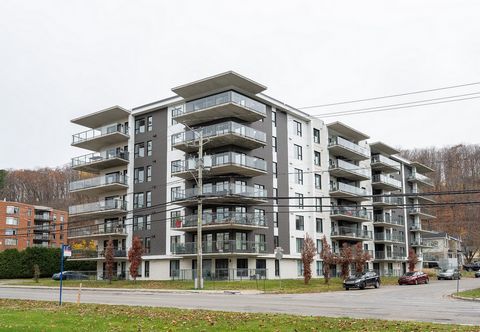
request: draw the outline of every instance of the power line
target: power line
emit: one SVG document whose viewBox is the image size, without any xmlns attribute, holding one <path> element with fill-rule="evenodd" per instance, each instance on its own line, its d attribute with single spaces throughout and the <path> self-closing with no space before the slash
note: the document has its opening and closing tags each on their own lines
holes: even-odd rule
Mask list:
<svg viewBox="0 0 480 332">
<path fill-rule="evenodd" d="M 476 85 L 480 84 L 480 82 L 473 82 L 475 83 L 470 83 L 458 85 L 444 87 L 417 91 L 397 94 L 383 96 L 361 99 L 338 102 L 326 104 L 314 105 L 310 106 L 300 107 L 297 109 L 307 109 L 324 107 L 344 104 L 360 102 L 374 100 L 396 97 L 423 93 L 443 90 L 456 88 L 468 86 Z"/>
</svg>

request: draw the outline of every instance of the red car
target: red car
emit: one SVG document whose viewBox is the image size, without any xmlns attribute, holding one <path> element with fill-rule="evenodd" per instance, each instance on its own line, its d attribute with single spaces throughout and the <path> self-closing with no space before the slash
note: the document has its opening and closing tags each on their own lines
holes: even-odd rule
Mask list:
<svg viewBox="0 0 480 332">
<path fill-rule="evenodd" d="M 416 285 L 421 283 L 428 284 L 429 282 L 429 278 L 427 274 L 423 272 L 408 272 L 401 276 L 398 280 L 398 284 L 401 285 L 408 284 L 412 285 L 414 284 Z"/>
</svg>

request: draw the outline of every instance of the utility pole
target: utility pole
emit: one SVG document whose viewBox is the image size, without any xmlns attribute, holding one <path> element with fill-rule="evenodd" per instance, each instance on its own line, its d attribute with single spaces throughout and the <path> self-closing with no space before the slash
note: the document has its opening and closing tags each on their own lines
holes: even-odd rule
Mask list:
<svg viewBox="0 0 480 332">
<path fill-rule="evenodd" d="M 198 199 L 197 216 L 197 278 L 196 289 L 203 289 L 203 270 L 202 251 L 202 247 L 203 243 L 202 239 L 203 205 L 202 207 L 203 191 L 203 166 L 204 168 L 203 159 L 203 132 L 201 129 L 199 132 L 199 141 L 198 164 L 198 177 L 197 181 L 198 189 L 197 195 Z"/>
</svg>

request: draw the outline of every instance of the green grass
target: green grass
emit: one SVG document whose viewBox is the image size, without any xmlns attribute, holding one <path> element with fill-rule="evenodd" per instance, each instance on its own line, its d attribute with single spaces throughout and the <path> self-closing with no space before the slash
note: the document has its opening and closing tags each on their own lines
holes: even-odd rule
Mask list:
<svg viewBox="0 0 480 332">
<path fill-rule="evenodd" d="M 141 307 L 117 306 L 86 304 L 66 304 L 61 307 L 52 302 L 43 302 L 0 299 L 0 331 L 54 331 L 58 332 L 85 331 L 235 331 L 474 331 L 475 328 L 465 326 L 410 322 L 342 318 L 311 317 L 275 314 L 245 313 L 235 313 L 200 310 L 189 310 Z"/>
<path fill-rule="evenodd" d="M 287 279 L 281 281 L 281 288 L 279 280 L 267 280 L 223 281 L 204 281 L 204 290 L 254 290 L 263 291 L 271 293 L 308 293 L 338 291 L 342 290 L 342 279 L 333 277 L 328 285 L 324 283 L 324 279 L 312 279 L 308 285 L 304 284 L 303 279 Z M 106 281 L 82 281 L 66 280 L 63 285 L 67 287 L 78 287 L 81 281 L 82 287 L 105 288 L 121 288 L 144 289 L 161 289 L 184 290 L 190 290 L 194 289 L 194 283 L 191 281 L 176 281 L 172 280 L 156 281 L 138 281 L 135 283 L 132 281 L 114 281 L 110 284 Z M 8 284 L 21 285 L 50 286 L 59 286 L 59 281 L 55 281 L 51 279 L 40 279 L 38 283 L 29 279 L 23 280 L 14 280 L 7 282 Z M 398 278 L 394 277 L 382 277 L 382 285 L 396 285 Z"/>
<path fill-rule="evenodd" d="M 480 288 L 476 288 L 478 289 L 474 289 L 461 292 L 458 293 L 459 296 L 471 298 L 476 298 L 480 299 Z"/>
</svg>

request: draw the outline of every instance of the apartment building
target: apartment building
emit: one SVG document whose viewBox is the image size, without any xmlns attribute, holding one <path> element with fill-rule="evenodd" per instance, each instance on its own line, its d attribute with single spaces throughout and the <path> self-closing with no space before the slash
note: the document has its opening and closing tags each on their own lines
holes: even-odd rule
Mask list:
<svg viewBox="0 0 480 332">
<path fill-rule="evenodd" d="M 71 122 L 90 128 L 87 132 L 74 135 L 72 145 L 92 150 L 92 154 L 72 159 L 72 168 L 92 175 L 86 179 L 73 184 L 71 190 L 90 195 L 95 202 L 69 208 L 72 223 L 70 239 L 94 241 L 94 246 L 74 253 L 74 259 L 98 259 L 98 270 L 103 272 L 103 251 L 108 239 L 115 240 L 117 275 L 124 275 L 127 267 L 126 253 L 135 235 L 143 241 L 144 251 L 141 279 L 195 278 L 197 245 L 202 243 L 204 276 L 225 279 L 268 277 L 296 278 L 302 276 L 301 250 L 307 233 L 321 249 L 321 240 L 325 235 L 336 253 L 344 246 L 361 242 L 372 258 L 368 265 L 382 273 L 403 272 L 409 247 L 414 246 L 421 257 L 422 239 L 421 219 L 432 217 L 419 208 L 418 202 L 429 198 L 419 195 L 421 189 L 431 183 L 423 174 L 432 170 L 398 157 L 398 151 L 383 143 L 368 144 L 369 136 L 341 122 L 327 123 L 264 94 L 266 87 L 234 72 L 228 72 L 173 88 L 175 96 L 128 110 L 117 106 L 76 119 Z M 318 277 L 322 275 L 322 262 L 318 254 L 313 267 Z M 201 239 L 196 236 L 199 213 L 202 225 Z M 279 262 L 274 253 L 279 246 L 283 251 L 283 257 Z"/>
<path fill-rule="evenodd" d="M 13 249 L 22 250 L 28 247 L 60 247 L 61 243 L 67 243 L 68 212 L 59 210 L 48 207 L 34 205 L 15 202 L 4 201 L 0 201 L 0 251 L 8 249 Z"/>
</svg>

